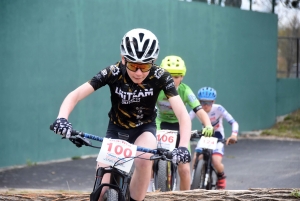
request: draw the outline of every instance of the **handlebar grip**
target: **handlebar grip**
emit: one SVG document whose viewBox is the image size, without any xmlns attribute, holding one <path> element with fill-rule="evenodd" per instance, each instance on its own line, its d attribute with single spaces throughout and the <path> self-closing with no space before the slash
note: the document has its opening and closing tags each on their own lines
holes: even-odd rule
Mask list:
<svg viewBox="0 0 300 201">
<path fill-rule="evenodd" d="M 54 129 L 53 125 L 50 125 L 50 130 L 52 130 L 53 132 Z"/>
<path fill-rule="evenodd" d="M 168 153 L 167 151 L 165 155 L 166 157 L 166 158 L 171 160 L 173 157 L 172 155 L 172 151 L 168 151 Z"/>
</svg>

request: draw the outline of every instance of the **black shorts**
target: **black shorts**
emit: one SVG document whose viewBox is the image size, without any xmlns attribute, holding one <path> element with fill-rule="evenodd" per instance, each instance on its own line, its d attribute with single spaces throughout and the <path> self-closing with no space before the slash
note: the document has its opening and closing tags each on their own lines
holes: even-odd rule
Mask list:
<svg viewBox="0 0 300 201">
<path fill-rule="evenodd" d="M 170 130 L 174 130 L 179 131 L 179 124 L 178 122 L 174 123 L 162 122 L 160 124 L 160 128 L 163 129 Z M 180 140 L 180 135 L 177 135 L 177 136 L 176 146 L 174 147 L 178 148 Z"/>
<path fill-rule="evenodd" d="M 114 124 L 110 121 L 109 122 L 105 138 L 120 139 L 124 140 L 132 144 L 134 144 L 134 143 L 139 136 L 144 132 L 151 132 L 154 136 L 156 139 L 156 124 L 157 123 L 153 122 L 146 124 L 144 124 L 138 127 L 129 129 L 122 128 Z"/>
</svg>

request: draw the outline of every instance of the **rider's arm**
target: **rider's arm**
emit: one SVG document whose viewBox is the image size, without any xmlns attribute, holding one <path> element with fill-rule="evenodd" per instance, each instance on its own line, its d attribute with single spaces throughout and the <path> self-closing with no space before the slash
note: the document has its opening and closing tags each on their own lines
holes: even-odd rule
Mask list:
<svg viewBox="0 0 300 201">
<path fill-rule="evenodd" d="M 237 135 L 239 130 L 239 126 L 238 124 L 232 116 L 224 107 L 220 105 L 218 108 L 218 110 L 222 111 L 223 118 L 225 118 L 227 122 L 231 125 L 232 129 L 232 135 L 236 135 L 235 136 Z"/>
<path fill-rule="evenodd" d="M 98 89 L 108 83 L 111 77 L 111 73 L 109 72 L 118 67 L 118 62 L 116 65 L 107 67 L 94 76 L 92 79 L 85 83 L 80 86 L 73 91 L 68 94 L 64 100 L 60 108 L 59 115 L 58 113 L 58 118 L 63 118 L 68 119 L 69 116 L 72 111 L 75 107 L 77 103 Z"/>
<path fill-rule="evenodd" d="M 186 100 L 187 104 L 193 109 L 194 114 L 196 114 L 196 115 L 204 126 L 212 126 L 211 123 L 210 119 L 208 115 L 202 108 L 199 101 L 189 86 L 185 84 L 180 84 L 183 85 L 185 88 L 183 96 L 184 100 Z M 192 120 L 191 116 L 191 111 L 189 115 Z"/>
<path fill-rule="evenodd" d="M 179 147 L 188 147 L 190 139 L 191 131 L 191 121 L 189 115 L 183 102 L 179 95 L 175 95 L 177 96 L 170 97 L 169 100 L 169 101 L 174 112 L 179 122 L 180 128 L 180 140 Z"/>
<path fill-rule="evenodd" d="M 195 112 L 192 110 L 189 112 L 190 119 L 193 120 L 196 116 Z"/>
<path fill-rule="evenodd" d="M 218 110 L 220 110 L 222 112 L 223 118 L 225 118 L 227 122 L 231 125 L 232 129 L 232 132 L 230 137 L 228 138 L 226 143 L 227 145 L 230 144 L 231 139 L 232 140 L 237 141 L 237 136 L 239 128 L 239 125 L 238 124 L 232 116 L 223 106 L 219 105 Z"/>
<path fill-rule="evenodd" d="M 83 84 L 68 94 L 64 100 L 61 106 L 59 111 L 58 118 L 63 118 L 68 119 L 69 116 L 72 111 L 78 102 L 80 101 L 89 95 L 93 92 L 94 92 L 94 89 L 88 82 Z"/>
<path fill-rule="evenodd" d="M 197 111 L 196 114 L 199 119 L 205 127 L 208 126 L 212 126 L 211 123 L 210 119 L 207 113 L 202 109 L 201 109 Z"/>
</svg>

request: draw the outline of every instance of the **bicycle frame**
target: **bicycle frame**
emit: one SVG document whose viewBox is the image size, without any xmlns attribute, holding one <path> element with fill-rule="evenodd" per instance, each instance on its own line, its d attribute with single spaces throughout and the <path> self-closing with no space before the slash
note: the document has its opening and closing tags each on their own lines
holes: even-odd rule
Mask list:
<svg viewBox="0 0 300 201">
<path fill-rule="evenodd" d="M 213 150 L 209 149 L 203 148 L 201 153 L 196 153 L 196 158 L 195 163 L 193 169 L 192 176 L 191 189 L 199 189 L 197 188 L 209 190 L 216 189 L 217 177 L 217 172 L 213 166 L 212 164 L 212 160 Z M 199 166 L 199 156 L 201 155 L 204 157 L 202 158 L 203 162 L 202 167 Z M 218 141 L 223 143 L 227 140 L 223 139 L 219 139 Z"/>
<path fill-rule="evenodd" d="M 202 168 L 204 168 L 204 172 L 201 172 L 201 177 L 203 177 L 203 176 L 205 177 L 200 179 L 204 179 L 204 181 L 199 183 L 199 188 L 202 189 L 210 190 L 216 188 L 216 181 L 213 181 L 212 174 L 215 173 L 213 174 L 217 175 L 217 173 L 212 164 L 212 150 L 208 149 L 203 149 L 203 151 L 201 154 L 199 153 L 196 154 L 196 160 L 194 166 L 194 170 L 196 170 L 200 160 L 199 161 L 199 157 L 202 153 L 203 157 L 203 164 Z"/>
</svg>

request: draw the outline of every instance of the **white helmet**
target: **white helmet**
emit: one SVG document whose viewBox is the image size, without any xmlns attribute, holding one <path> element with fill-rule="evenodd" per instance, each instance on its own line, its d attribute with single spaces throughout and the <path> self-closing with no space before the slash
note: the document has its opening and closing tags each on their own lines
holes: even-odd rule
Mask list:
<svg viewBox="0 0 300 201">
<path fill-rule="evenodd" d="M 139 28 L 135 28 L 137 29 L 133 29 L 126 33 L 122 39 L 120 47 L 121 55 L 125 57 L 128 61 L 142 63 L 150 63 L 158 57 L 159 53 L 159 45 L 158 40 L 154 34 L 150 31 L 145 29 Z"/>
</svg>

